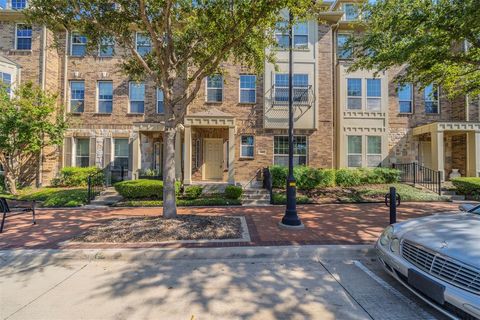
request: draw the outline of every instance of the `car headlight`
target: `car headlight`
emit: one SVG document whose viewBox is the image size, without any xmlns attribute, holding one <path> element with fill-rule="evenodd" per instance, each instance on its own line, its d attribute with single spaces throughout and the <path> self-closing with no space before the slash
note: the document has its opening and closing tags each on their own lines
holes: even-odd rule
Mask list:
<svg viewBox="0 0 480 320">
<path fill-rule="evenodd" d="M 395 238 L 391 241 L 390 246 L 390 250 L 394 253 L 398 254 L 400 250 L 400 240 L 396 238 Z"/>
<path fill-rule="evenodd" d="M 390 225 L 384 230 L 380 237 L 380 244 L 385 247 L 386 246 L 391 242 L 394 231 L 394 230 L 393 226 Z"/>
</svg>

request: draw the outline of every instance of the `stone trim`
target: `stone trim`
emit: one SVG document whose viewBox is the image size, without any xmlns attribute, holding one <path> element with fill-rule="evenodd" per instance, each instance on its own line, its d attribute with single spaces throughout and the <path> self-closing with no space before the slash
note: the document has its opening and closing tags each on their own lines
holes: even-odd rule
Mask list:
<svg viewBox="0 0 480 320">
<path fill-rule="evenodd" d="M 152 132 L 165 131 L 165 127 L 164 123 L 138 123 L 133 125 L 133 131 L 136 132 L 145 132 L 143 131 Z"/>
<path fill-rule="evenodd" d="M 480 132 L 480 122 L 471 122 L 473 123 L 465 122 L 436 122 L 417 127 L 413 129 L 413 135 L 420 135 L 428 133 L 436 132 L 449 131 L 471 131 Z"/>
<path fill-rule="evenodd" d="M 233 117 L 207 117 L 209 118 L 198 116 L 186 116 L 184 122 L 186 127 L 187 126 L 191 126 L 214 127 L 235 127 L 235 118 Z"/>
<path fill-rule="evenodd" d="M 377 128 L 373 127 L 372 128 L 364 127 L 344 127 L 344 132 L 349 133 L 353 132 L 356 133 L 384 133 L 386 132 L 386 128 L 385 127 L 381 128 Z"/>
</svg>

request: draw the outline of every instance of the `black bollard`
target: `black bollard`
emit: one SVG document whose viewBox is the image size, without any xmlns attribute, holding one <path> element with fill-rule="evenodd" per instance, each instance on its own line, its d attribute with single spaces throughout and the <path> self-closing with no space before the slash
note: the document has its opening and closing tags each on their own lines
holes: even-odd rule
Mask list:
<svg viewBox="0 0 480 320">
<path fill-rule="evenodd" d="M 390 191 L 385 196 L 385 202 L 386 206 L 390 208 L 390 224 L 393 224 L 397 222 L 397 207 L 399 207 L 401 203 L 401 199 L 400 195 L 396 193 L 396 188 L 394 187 L 390 187 Z"/>
</svg>

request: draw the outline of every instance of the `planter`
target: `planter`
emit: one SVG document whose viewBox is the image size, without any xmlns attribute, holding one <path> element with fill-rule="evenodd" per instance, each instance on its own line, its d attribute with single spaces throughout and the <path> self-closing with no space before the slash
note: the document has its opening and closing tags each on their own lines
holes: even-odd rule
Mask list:
<svg viewBox="0 0 480 320">
<path fill-rule="evenodd" d="M 452 171 L 449 176 L 450 179 L 458 178 L 462 176 L 461 175 L 459 172 L 459 169 L 452 169 Z"/>
</svg>

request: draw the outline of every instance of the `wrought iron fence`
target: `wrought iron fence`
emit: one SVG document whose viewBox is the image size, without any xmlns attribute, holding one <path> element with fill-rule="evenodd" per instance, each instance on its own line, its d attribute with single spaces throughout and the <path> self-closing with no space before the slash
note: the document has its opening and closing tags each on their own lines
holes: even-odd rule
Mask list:
<svg viewBox="0 0 480 320">
<path fill-rule="evenodd" d="M 105 171 L 106 170 L 100 170 L 95 173 L 87 177 L 87 201 L 89 204 L 93 200 L 104 190 L 106 185 L 107 185 L 107 177 Z"/>
<path fill-rule="evenodd" d="M 314 100 L 314 92 L 311 85 L 301 87 L 293 87 L 293 102 L 294 106 L 307 106 L 312 107 Z M 269 91 L 271 102 L 272 100 L 272 105 L 281 106 L 288 106 L 289 100 L 289 88 L 285 87 L 273 86 Z"/>
<path fill-rule="evenodd" d="M 270 197 L 270 204 L 273 204 L 273 189 L 272 176 L 270 171 L 268 167 L 267 167 L 263 169 L 263 188 L 269 191 Z"/>
<path fill-rule="evenodd" d="M 406 183 L 410 183 L 414 185 L 419 185 L 436 193 L 441 195 L 442 183 L 442 179 L 441 172 L 420 165 L 416 163 L 410 163 L 406 164 L 393 164 L 392 167 L 400 170 L 400 181 Z"/>
</svg>

